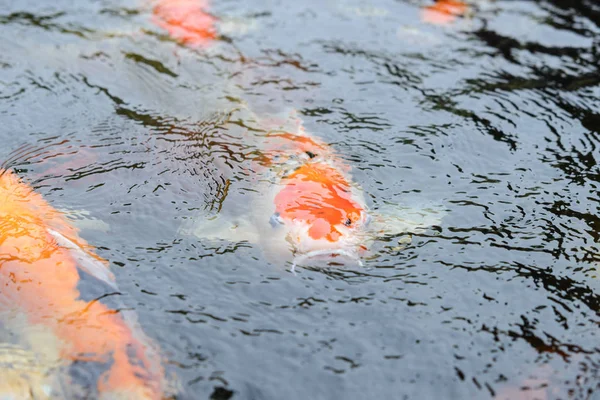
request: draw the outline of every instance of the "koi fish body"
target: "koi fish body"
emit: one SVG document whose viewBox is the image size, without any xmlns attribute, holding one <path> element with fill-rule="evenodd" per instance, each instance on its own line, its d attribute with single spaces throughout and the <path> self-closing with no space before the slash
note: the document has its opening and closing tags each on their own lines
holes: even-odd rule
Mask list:
<svg viewBox="0 0 600 400">
<path fill-rule="evenodd" d="M 291 261 L 292 266 L 318 258 L 330 259 L 337 257 L 362 265 L 361 259 L 374 239 L 390 234 L 412 232 L 437 223 L 442 214 L 439 210 L 418 210 L 412 213 L 398 207 L 395 213 L 368 210 L 362 189 L 351 180 L 350 167 L 324 142 L 306 133 L 299 119 L 291 116 L 282 126 L 262 131 L 259 138 L 246 141 L 257 141 L 258 151 L 254 154 L 253 165 L 248 172 L 253 176 L 255 196 L 246 213 L 229 219 L 226 215 L 221 214 L 210 220 L 200 217 L 182 226 L 182 233 L 191 234 L 204 239 L 223 239 L 231 241 L 246 241 L 258 243 L 273 262 Z M 259 125 L 268 126 L 273 124 L 250 114 Z M 239 210 L 239 204 L 231 207 Z"/>
<path fill-rule="evenodd" d="M 219 38 L 243 35 L 258 28 L 256 20 L 252 18 L 229 16 L 216 17 L 209 12 L 209 0 L 152 0 L 152 22 L 166 32 L 170 38 L 189 48 L 206 50 L 217 42 Z"/>
<path fill-rule="evenodd" d="M 116 289 L 113 274 L 107 269 L 107 263 L 93 252 L 64 217 L 10 171 L 4 170 L 0 172 L 0 280 L 2 287 L 0 294 L 0 311 L 23 314 L 27 321 L 21 333 L 22 337 L 29 337 L 29 330 L 42 328 L 56 339 L 57 352 L 63 362 L 97 363 L 108 366 L 97 382 L 99 398 L 162 399 L 162 368 L 146 337 L 124 313 L 110 308 L 98 300 L 88 301 L 83 300 L 78 289 L 80 271 L 93 277 L 103 284 Z"/>
</svg>

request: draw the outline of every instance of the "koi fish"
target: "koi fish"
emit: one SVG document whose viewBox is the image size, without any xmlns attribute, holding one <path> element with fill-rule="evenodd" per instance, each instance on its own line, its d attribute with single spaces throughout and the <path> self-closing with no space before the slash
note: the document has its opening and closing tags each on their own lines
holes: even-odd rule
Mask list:
<svg viewBox="0 0 600 400">
<path fill-rule="evenodd" d="M 288 259 L 291 254 L 292 272 L 298 264 L 321 258 L 328 260 L 338 257 L 361 264 L 370 243 L 378 237 L 401 233 L 415 232 L 439 222 L 442 211 L 424 208 L 415 211 L 399 207 L 394 211 L 380 209 L 376 212 L 368 209 L 362 190 L 350 177 L 351 168 L 324 142 L 306 132 L 300 119 L 293 116 L 282 125 L 269 129 L 253 128 L 254 138 L 246 137 L 246 142 L 255 141 L 261 149 L 252 152 L 252 165 L 247 172 L 255 177 L 255 197 L 246 213 L 230 219 L 225 215 L 218 215 L 212 219 L 198 218 L 182 225 L 181 233 L 194 235 L 204 239 L 224 239 L 232 241 L 258 242 L 269 257 L 277 262 Z M 274 126 L 272 121 L 262 120 L 250 113 L 250 117 L 260 126 Z M 239 204 L 231 208 L 239 209 Z"/>
<path fill-rule="evenodd" d="M 446 25 L 452 23 L 459 17 L 465 15 L 469 11 L 469 7 L 465 2 L 458 0 L 436 0 L 435 4 L 426 7 L 422 10 L 421 17 L 421 21 L 438 25 Z"/>
<path fill-rule="evenodd" d="M 351 184 L 348 174 L 350 167 L 334 156 L 332 149 L 318 139 L 308 136 L 299 121 L 295 132 L 279 131 L 269 131 L 266 135 L 266 150 L 262 153 L 268 160 L 266 164 L 279 169 L 274 181 L 272 202 L 274 211 L 269 221 L 273 229 L 284 227 L 286 241 L 291 244 L 294 253 L 300 257 L 294 262 L 320 255 L 341 255 L 356 259 L 360 263 L 358 253 L 363 249 L 360 237 L 357 233 L 371 221 L 363 199 Z"/>
<path fill-rule="evenodd" d="M 15 312 L 26 317 L 28 327 L 41 327 L 55 338 L 61 360 L 70 363 L 95 363 L 106 368 L 97 381 L 98 396 L 103 399 L 162 399 L 163 374 L 161 365 L 148 340 L 127 314 L 110 308 L 98 299 L 90 301 L 82 299 L 78 288 L 80 273 L 89 275 L 113 290 L 117 289 L 113 274 L 108 270 L 107 262 L 94 253 L 90 246 L 80 237 L 64 216 L 50 205 L 9 170 L 0 170 L 0 277 L 1 281 L 0 312 Z"/>
<path fill-rule="evenodd" d="M 349 166 L 343 163 L 325 143 L 307 134 L 297 118 L 286 118 L 287 122 L 294 121 L 290 130 L 272 129 L 261 137 L 244 137 L 243 142 L 258 143 L 259 151 L 254 154 L 255 165 L 250 168 L 251 175 L 260 177 L 256 192 L 261 193 L 253 203 L 253 209 L 236 221 L 223 221 L 222 217 L 207 221 L 200 218 L 183 224 L 179 232 L 185 234 L 192 234 L 202 238 L 255 241 L 261 242 L 266 253 L 277 259 L 283 259 L 289 248 L 294 256 L 292 270 L 297 263 L 319 256 L 344 256 L 355 260 L 362 265 L 359 255 L 365 251 L 365 232 L 387 231 L 391 221 L 402 222 L 403 229 L 411 223 L 399 218 L 388 217 L 376 228 L 365 229 L 372 220 L 359 187 L 351 182 L 349 175 Z M 216 37 L 214 26 L 215 20 L 205 12 L 207 0 L 159 0 L 154 9 L 155 22 L 168 31 L 171 36 L 184 44 L 205 46 Z M 264 215 L 265 207 L 270 210 L 269 217 L 256 220 L 255 215 Z M 252 119 L 260 123 L 260 119 L 250 112 Z M 264 127 L 257 130 L 265 132 Z"/>
<path fill-rule="evenodd" d="M 171 37 L 185 45 L 192 47 L 206 47 L 218 36 L 215 27 L 216 18 L 206 12 L 208 5 L 208 0 L 159 0 L 154 4 L 153 11 L 153 22 L 160 27 L 166 30 Z"/>
</svg>

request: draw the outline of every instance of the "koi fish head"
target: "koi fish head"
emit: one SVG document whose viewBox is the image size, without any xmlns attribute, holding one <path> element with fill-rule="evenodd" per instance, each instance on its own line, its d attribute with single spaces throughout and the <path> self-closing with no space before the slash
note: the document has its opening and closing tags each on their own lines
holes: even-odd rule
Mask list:
<svg viewBox="0 0 600 400">
<path fill-rule="evenodd" d="M 275 196 L 275 213 L 271 219 L 271 225 L 276 226 L 284 225 L 287 229 L 287 241 L 290 242 L 297 254 L 335 254 L 356 255 L 361 248 L 361 240 L 360 233 L 362 229 L 368 222 L 368 217 L 365 208 L 354 192 L 350 184 L 338 169 L 326 162 L 305 163 L 284 177 L 281 190 Z"/>
</svg>

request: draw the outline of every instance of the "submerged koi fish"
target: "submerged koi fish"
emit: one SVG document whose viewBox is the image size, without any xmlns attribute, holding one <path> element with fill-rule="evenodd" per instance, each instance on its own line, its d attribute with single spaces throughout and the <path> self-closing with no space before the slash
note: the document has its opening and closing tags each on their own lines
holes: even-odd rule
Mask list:
<svg viewBox="0 0 600 400">
<path fill-rule="evenodd" d="M 246 137 L 248 143 L 256 140 L 258 150 L 251 153 L 252 165 L 247 172 L 253 176 L 255 197 L 246 213 L 229 220 L 226 215 L 218 215 L 211 220 L 201 219 L 185 224 L 182 228 L 182 233 L 193 234 L 201 238 L 240 241 L 258 242 L 269 256 L 279 262 L 288 258 L 291 253 L 292 271 L 296 265 L 318 258 L 330 259 L 340 256 L 361 265 L 369 243 L 378 237 L 387 235 L 414 232 L 439 222 L 441 212 L 424 209 L 410 211 L 405 208 L 373 211 L 368 210 L 362 191 L 358 185 L 351 180 L 350 167 L 324 142 L 306 133 L 299 118 L 287 118 L 284 126 L 268 130 L 251 129 L 256 132 L 254 138 Z M 261 127 L 274 124 L 263 121 L 250 114 Z M 238 205 L 231 207 L 239 209 Z"/>
<path fill-rule="evenodd" d="M 366 248 L 365 239 L 370 235 L 391 232 L 394 218 L 378 219 L 379 226 L 366 228 L 372 219 L 369 214 L 361 191 L 349 178 L 350 167 L 341 161 L 325 143 L 307 134 L 297 118 L 285 118 L 285 122 L 295 121 L 291 129 L 274 129 L 257 138 L 246 137 L 241 140 L 257 143 L 258 151 L 254 156 L 254 166 L 248 171 L 262 181 L 255 190 L 260 194 L 252 204 L 254 208 L 240 221 L 233 221 L 229 224 L 221 218 L 189 222 L 183 225 L 180 232 L 191 234 L 204 238 L 257 241 L 261 243 L 266 252 L 278 259 L 283 259 L 290 248 L 294 258 L 293 267 L 298 263 L 317 256 L 343 256 L 354 259 L 361 265 L 360 256 Z M 206 46 L 216 37 L 214 25 L 215 19 L 206 13 L 207 0 L 158 0 L 154 9 L 155 22 L 168 31 L 171 36 L 184 44 Z M 397 218 L 394 222 L 402 221 L 403 229 L 412 223 Z M 270 214 L 266 219 L 263 210 Z M 253 120 L 259 120 L 251 112 Z"/>
<path fill-rule="evenodd" d="M 439 25 L 444 25 L 452 23 L 459 17 L 465 15 L 469 11 L 469 7 L 465 2 L 458 0 L 436 0 L 435 4 L 424 8 L 421 14 L 421 20 L 428 23 Z"/>
<path fill-rule="evenodd" d="M 168 32 L 169 36 L 185 45 L 193 47 L 204 47 L 209 45 L 217 36 L 215 26 L 216 18 L 206 12 L 208 5 L 208 0 L 159 0 L 154 3 L 153 12 L 153 22 Z"/>
<path fill-rule="evenodd" d="M 284 227 L 286 241 L 292 246 L 292 250 L 296 255 L 295 263 L 320 255 L 341 255 L 356 259 L 360 265 L 359 252 L 365 249 L 360 233 L 370 221 L 363 198 L 351 182 L 348 174 L 350 167 L 342 162 L 325 143 L 307 135 L 299 120 L 295 132 L 279 131 L 271 131 L 267 133 L 263 155 L 273 170 L 279 170 L 273 178 L 272 201 L 274 212 L 270 218 L 270 225 L 276 229 Z"/>
<path fill-rule="evenodd" d="M 127 313 L 109 308 L 98 299 L 90 301 L 82 299 L 78 287 L 81 272 L 86 273 L 103 282 L 115 291 L 116 287 L 112 273 L 108 270 L 107 262 L 95 254 L 61 213 L 52 208 L 42 197 L 25 184 L 13 173 L 7 170 L 0 170 L 0 277 L 2 286 L 0 292 L 0 312 L 15 312 L 24 315 L 30 328 L 41 327 L 55 337 L 60 357 L 65 362 L 98 363 L 106 369 L 97 381 L 98 396 L 103 399 L 161 399 L 163 387 L 162 367 L 143 333 L 126 317 Z"/>
</svg>

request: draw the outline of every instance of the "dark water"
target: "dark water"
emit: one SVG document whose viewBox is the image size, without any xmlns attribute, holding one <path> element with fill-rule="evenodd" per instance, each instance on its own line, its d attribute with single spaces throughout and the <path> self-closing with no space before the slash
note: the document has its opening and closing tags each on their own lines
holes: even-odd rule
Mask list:
<svg viewBox="0 0 600 400">
<path fill-rule="evenodd" d="M 209 50 L 193 50 L 177 44 L 151 23 L 149 5 L 132 0 L 88 1 L 0 1 L 0 155 L 58 209 L 85 211 L 111 228 L 107 231 L 98 223 L 85 225 L 82 234 L 111 263 L 126 301 L 137 313 L 146 333 L 161 346 L 170 371 L 179 377 L 182 399 L 375 399 L 598 398 L 600 383 L 598 267 L 600 157 L 600 7 L 594 1 L 474 1 L 472 16 L 443 27 L 419 23 L 420 1 L 215 1 L 210 11 L 222 19 L 222 38 Z M 401 252 L 386 243 L 376 244 L 380 257 L 363 268 L 300 269 L 295 277 L 287 266 L 267 261 L 257 245 L 203 240 L 178 234 L 182 220 L 209 217 L 221 211 L 243 211 L 254 181 L 245 168 L 244 155 L 253 150 L 236 138 L 236 124 L 225 124 L 214 113 L 234 108 L 233 98 L 242 98 L 258 110 L 297 108 L 308 130 L 331 145 L 353 168 L 353 179 L 365 188 L 370 205 L 437 202 L 449 209 L 439 228 L 420 234 Z M 224 192 L 236 200 L 223 203 Z"/>
</svg>

